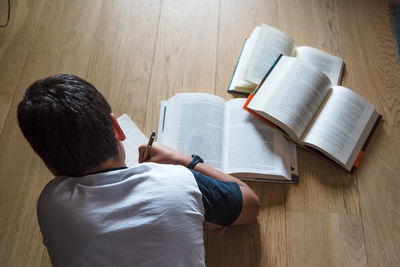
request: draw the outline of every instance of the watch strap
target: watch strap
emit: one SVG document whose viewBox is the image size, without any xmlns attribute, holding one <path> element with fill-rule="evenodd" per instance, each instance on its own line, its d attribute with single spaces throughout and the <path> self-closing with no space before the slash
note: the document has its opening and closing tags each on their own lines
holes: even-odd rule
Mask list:
<svg viewBox="0 0 400 267">
<path fill-rule="evenodd" d="M 190 169 L 194 169 L 195 166 L 199 163 L 204 163 L 204 161 L 200 156 L 193 154 L 192 155 L 192 160 L 188 166 L 186 166 Z"/>
</svg>

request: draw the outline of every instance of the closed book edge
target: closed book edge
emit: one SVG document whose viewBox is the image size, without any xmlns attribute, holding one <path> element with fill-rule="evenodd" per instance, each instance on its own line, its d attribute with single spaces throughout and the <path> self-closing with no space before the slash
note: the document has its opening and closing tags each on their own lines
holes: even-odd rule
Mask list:
<svg viewBox="0 0 400 267">
<path fill-rule="evenodd" d="M 232 83 L 237 70 L 237 68 L 239 64 L 240 59 L 241 59 L 244 48 L 247 41 L 247 39 L 245 39 L 243 44 L 238 58 L 232 75 L 228 86 L 227 92 L 230 93 L 236 93 L 248 96 L 249 94 L 249 92 L 248 91 L 237 89 L 241 87 L 237 87 L 231 88 Z"/>
</svg>

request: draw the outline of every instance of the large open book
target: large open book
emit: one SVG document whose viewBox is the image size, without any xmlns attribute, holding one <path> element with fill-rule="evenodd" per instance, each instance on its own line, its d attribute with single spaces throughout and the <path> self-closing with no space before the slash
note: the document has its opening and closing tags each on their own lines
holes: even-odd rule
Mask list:
<svg viewBox="0 0 400 267">
<path fill-rule="evenodd" d="M 226 101 L 218 96 L 202 93 L 181 93 L 161 103 L 158 134 L 158 141 L 186 155 L 197 154 L 203 158 L 206 164 L 242 179 L 249 180 L 284 182 L 297 182 L 298 178 L 297 168 L 296 145 L 290 142 L 277 131 L 252 116 L 242 108 L 246 99 L 239 98 Z"/>
<path fill-rule="evenodd" d="M 357 167 L 364 149 L 363 148 L 381 117 L 372 105 L 351 90 L 341 86 L 332 86 L 330 80 L 324 73 L 300 59 L 286 56 L 282 56 L 265 80 L 254 94 L 250 94 L 244 108 L 259 117 L 265 119 L 278 127 L 294 141 L 328 158 L 348 171 L 352 171 L 353 167 Z"/>
<path fill-rule="evenodd" d="M 276 59 L 281 54 L 299 58 L 309 63 L 324 72 L 333 85 L 339 85 L 341 80 L 344 64 L 342 59 L 329 54 L 318 49 L 306 46 L 296 47 L 293 39 L 283 32 L 268 25 L 263 24 L 254 29 L 250 37 L 246 40 L 244 44 L 228 88 L 228 92 L 236 92 L 249 94 L 260 82 L 266 73 L 271 67 Z"/>
</svg>

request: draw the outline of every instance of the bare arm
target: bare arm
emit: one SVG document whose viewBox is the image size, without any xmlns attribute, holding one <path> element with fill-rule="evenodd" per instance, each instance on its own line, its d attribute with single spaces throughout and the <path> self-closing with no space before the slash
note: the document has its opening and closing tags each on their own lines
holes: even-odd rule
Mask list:
<svg viewBox="0 0 400 267">
<path fill-rule="evenodd" d="M 257 196 L 249 186 L 240 180 L 232 176 L 219 171 L 202 163 L 200 163 L 195 166 L 194 170 L 212 178 L 223 181 L 231 182 L 235 182 L 239 185 L 243 198 L 243 204 L 241 212 L 239 216 L 233 225 L 237 225 L 248 224 L 252 222 L 256 219 L 259 209 L 259 200 Z M 157 142 L 154 143 L 150 153 L 150 157 L 146 162 L 154 162 L 164 164 L 173 164 L 177 165 L 188 166 L 192 159 L 192 158 L 182 154 Z M 146 144 L 144 144 L 139 147 L 139 163 L 143 162 L 143 157 Z"/>
</svg>

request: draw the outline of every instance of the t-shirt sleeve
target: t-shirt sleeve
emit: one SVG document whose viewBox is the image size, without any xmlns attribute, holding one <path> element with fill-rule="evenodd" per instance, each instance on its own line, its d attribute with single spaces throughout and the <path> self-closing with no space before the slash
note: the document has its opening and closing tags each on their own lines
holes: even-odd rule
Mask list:
<svg viewBox="0 0 400 267">
<path fill-rule="evenodd" d="M 218 225 L 225 226 L 231 225 L 238 217 L 242 209 L 242 204 L 243 200 L 241 191 L 238 184 L 235 182 L 227 182 L 214 179 L 190 169 L 194 176 L 202 195 L 202 199 L 205 212 L 205 221 L 213 223 Z"/>
</svg>

